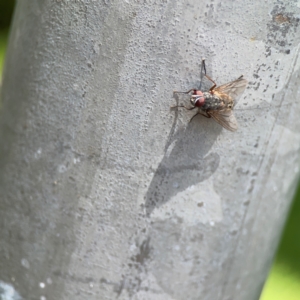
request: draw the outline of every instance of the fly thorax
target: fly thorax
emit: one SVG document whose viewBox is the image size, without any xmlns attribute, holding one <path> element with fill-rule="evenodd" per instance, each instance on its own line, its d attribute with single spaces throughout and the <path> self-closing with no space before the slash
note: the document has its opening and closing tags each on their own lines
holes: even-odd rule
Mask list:
<svg viewBox="0 0 300 300">
<path fill-rule="evenodd" d="M 211 92 L 204 92 L 203 95 L 205 100 L 203 106 L 202 104 L 201 110 L 214 110 L 219 109 L 222 107 L 224 107 L 224 101 L 219 97 L 215 95 L 210 93 Z"/>
</svg>

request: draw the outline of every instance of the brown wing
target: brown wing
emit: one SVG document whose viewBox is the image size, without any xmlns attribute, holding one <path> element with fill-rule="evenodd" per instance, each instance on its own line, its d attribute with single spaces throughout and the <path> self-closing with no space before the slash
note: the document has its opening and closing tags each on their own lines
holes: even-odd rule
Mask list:
<svg viewBox="0 0 300 300">
<path fill-rule="evenodd" d="M 244 92 L 245 89 L 247 85 L 248 81 L 241 76 L 242 77 L 240 77 L 234 81 L 228 83 L 215 88 L 214 91 L 216 91 L 222 94 L 226 94 L 230 96 L 230 97 L 234 99 Z"/>
<path fill-rule="evenodd" d="M 233 113 L 232 109 L 225 109 L 221 110 L 212 110 L 206 113 L 210 116 L 218 123 L 226 129 L 233 132 L 237 130 L 238 127 L 236 119 Z"/>
</svg>

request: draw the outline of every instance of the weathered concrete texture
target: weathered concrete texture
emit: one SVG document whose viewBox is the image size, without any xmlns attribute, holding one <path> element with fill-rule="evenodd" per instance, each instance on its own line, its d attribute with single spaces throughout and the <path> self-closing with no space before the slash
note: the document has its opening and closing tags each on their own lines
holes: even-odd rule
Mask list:
<svg viewBox="0 0 300 300">
<path fill-rule="evenodd" d="M 81 299 L 243 300 L 257 299 L 263 286 L 294 191 L 299 172 L 300 119 L 299 90 L 299 20 L 300 6 L 298 2 L 258 1 L 178 1 L 170 0 L 120 1 L 64 0 L 58 1 L 22 0 L 18 4 L 10 39 L 2 92 L 0 139 L 0 236 L 0 281 L 9 284 L 25 299 Z M 199 85 L 201 57 L 206 57 L 208 74 L 220 84 L 236 79 L 243 73 L 250 83 L 235 108 L 240 129 L 235 133 L 228 132 L 211 120 L 199 117 L 188 123 L 193 112 L 170 110 L 170 106 L 189 101 L 185 97 L 173 98 L 172 90 L 186 90 Z"/>
</svg>

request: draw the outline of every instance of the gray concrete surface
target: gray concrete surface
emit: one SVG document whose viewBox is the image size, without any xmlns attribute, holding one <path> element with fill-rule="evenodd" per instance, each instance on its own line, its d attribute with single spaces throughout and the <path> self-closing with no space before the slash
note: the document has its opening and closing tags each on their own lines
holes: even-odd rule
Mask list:
<svg viewBox="0 0 300 300">
<path fill-rule="evenodd" d="M 58 1 L 22 0 L 18 4 L 11 33 L 1 95 L 0 158 L 0 250 L 0 284 L 13 290 L 24 299 L 76 299 L 235 300 L 258 299 L 275 251 L 299 175 L 300 114 L 299 95 L 299 20 L 300 6 L 299 2 L 257 1 L 170 1 L 108 1 Z M 189 103 L 186 97 L 173 98 L 173 90 L 186 90 L 199 85 L 201 57 L 206 57 L 207 73 L 220 84 L 236 79 L 242 74 L 250 81 L 248 87 L 237 103 L 235 112 L 239 125 L 237 133 L 228 132 L 212 120 L 198 117 L 188 124 L 192 112 L 169 109 L 177 103 Z"/>
</svg>

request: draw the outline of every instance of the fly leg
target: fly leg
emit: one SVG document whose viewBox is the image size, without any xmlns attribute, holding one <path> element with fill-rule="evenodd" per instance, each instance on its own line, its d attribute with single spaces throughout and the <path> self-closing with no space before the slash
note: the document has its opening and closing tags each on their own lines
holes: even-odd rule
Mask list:
<svg viewBox="0 0 300 300">
<path fill-rule="evenodd" d="M 201 90 L 202 86 L 203 78 L 202 73 L 203 75 L 203 71 L 204 69 L 204 74 L 206 74 L 205 58 L 203 58 L 202 61 L 200 73 L 200 81 L 199 90 Z"/>
<path fill-rule="evenodd" d="M 191 107 L 187 107 L 183 105 L 177 105 L 175 106 L 171 106 L 171 108 L 175 108 L 182 107 L 186 109 L 187 110 L 192 110 L 196 108 L 196 106 Z"/>
<path fill-rule="evenodd" d="M 195 117 L 198 115 L 201 115 L 207 118 L 211 118 L 211 117 L 206 111 L 206 114 L 205 114 L 201 112 L 198 112 L 190 119 L 189 124 L 194 118 Z"/>
<path fill-rule="evenodd" d="M 193 89 L 189 89 L 191 90 L 185 92 L 177 91 L 173 91 L 173 94 L 188 94 L 193 91 L 197 91 L 196 90 L 194 87 Z"/>
<path fill-rule="evenodd" d="M 210 77 L 206 74 L 206 72 L 205 59 L 203 59 L 202 62 L 203 70 L 204 68 L 204 73 L 206 78 L 213 83 L 213 85 L 210 89 L 209 92 L 213 91 L 215 88 L 217 86 L 215 81 Z"/>
<path fill-rule="evenodd" d="M 212 92 L 215 88 L 217 86 L 215 81 L 211 79 L 208 75 L 205 74 L 205 77 L 209 80 L 214 84 L 210 89 L 209 92 Z"/>
<path fill-rule="evenodd" d="M 194 88 L 192 89 L 191 89 L 188 91 L 185 92 L 177 91 L 172 92 L 175 94 L 188 94 L 193 91 L 194 92 L 197 90 Z M 186 107 L 183 105 L 177 105 L 175 106 L 171 106 L 171 108 L 175 108 L 182 107 L 188 110 L 193 110 L 191 109 L 197 108 L 195 106 L 190 108 Z"/>
</svg>

